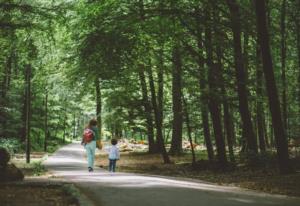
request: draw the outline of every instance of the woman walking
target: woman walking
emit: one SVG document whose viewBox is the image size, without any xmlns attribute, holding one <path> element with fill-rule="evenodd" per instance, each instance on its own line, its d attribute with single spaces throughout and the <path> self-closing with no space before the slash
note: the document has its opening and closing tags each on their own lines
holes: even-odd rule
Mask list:
<svg viewBox="0 0 300 206">
<path fill-rule="evenodd" d="M 89 172 L 93 172 L 95 156 L 96 142 L 96 141 L 100 139 L 99 130 L 97 126 L 97 120 L 93 119 L 91 119 L 87 127 L 85 128 L 83 136 L 82 145 L 83 143 L 86 150 L 86 151 L 88 163 L 88 170 Z"/>
</svg>

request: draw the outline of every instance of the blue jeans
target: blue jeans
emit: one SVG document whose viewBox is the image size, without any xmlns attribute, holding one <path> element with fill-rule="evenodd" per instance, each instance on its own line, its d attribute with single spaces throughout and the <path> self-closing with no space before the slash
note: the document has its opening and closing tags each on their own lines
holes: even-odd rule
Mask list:
<svg viewBox="0 0 300 206">
<path fill-rule="evenodd" d="M 109 159 L 109 171 L 111 172 L 115 172 L 116 166 L 116 164 L 117 160 L 115 159 Z"/>
<path fill-rule="evenodd" d="M 94 167 L 95 153 L 96 145 L 96 141 L 91 141 L 91 142 L 86 144 L 85 147 L 87 155 L 88 164 L 88 168 L 89 167 L 93 168 Z"/>
</svg>

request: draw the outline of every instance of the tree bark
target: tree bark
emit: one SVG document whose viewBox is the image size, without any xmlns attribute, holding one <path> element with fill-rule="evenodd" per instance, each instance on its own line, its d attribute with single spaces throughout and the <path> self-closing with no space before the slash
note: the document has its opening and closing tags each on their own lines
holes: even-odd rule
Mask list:
<svg viewBox="0 0 300 206">
<path fill-rule="evenodd" d="M 30 136 L 30 130 L 31 104 L 31 65 L 27 65 L 26 68 L 26 90 L 25 94 L 26 92 L 25 98 L 26 96 L 26 119 L 25 123 L 26 147 L 26 163 L 30 163 L 30 151 L 31 147 Z"/>
<path fill-rule="evenodd" d="M 182 113 L 183 115 L 182 106 L 182 90 L 181 86 L 182 82 L 182 65 L 180 51 L 177 45 L 173 48 L 173 60 L 172 81 L 172 103 L 173 107 L 172 137 L 171 148 L 169 152 L 174 155 L 180 155 L 182 152 L 182 126 L 183 122 Z"/>
<path fill-rule="evenodd" d="M 211 115 L 213 126 L 215 138 L 217 149 L 217 158 L 222 167 L 226 166 L 227 162 L 226 152 L 222 126 L 221 120 L 220 101 L 218 97 L 219 93 L 219 89 L 217 85 L 219 74 L 219 73 L 216 66 L 213 62 L 212 38 L 212 33 L 210 27 L 211 26 L 207 26 L 205 32 L 205 44 L 207 56 L 207 65 L 209 69 L 208 77 L 209 87 L 209 105 L 208 105 Z M 209 19 L 210 19 L 210 14 L 207 14 Z"/>
<path fill-rule="evenodd" d="M 151 100 L 154 113 L 154 117 L 156 128 L 156 132 L 158 148 L 163 158 L 165 164 L 171 163 L 171 162 L 167 153 L 164 142 L 163 137 L 162 125 L 160 123 L 160 113 L 159 113 L 157 104 L 156 95 L 155 89 L 154 82 L 151 65 L 150 65 L 148 69 L 149 81 L 151 96 Z"/>
<path fill-rule="evenodd" d="M 164 115 L 163 111 L 164 103 L 163 105 L 164 93 L 164 70 L 163 51 L 163 47 L 162 42 L 160 42 L 161 46 L 159 53 L 159 64 L 157 69 L 158 85 L 158 92 L 157 96 L 158 108 L 158 124 L 159 124 L 162 129 L 163 127 L 163 119 Z M 158 147 L 157 144 L 156 147 Z"/>
<path fill-rule="evenodd" d="M 217 65 L 219 73 L 221 74 L 219 78 L 219 85 L 221 86 L 221 90 L 223 97 L 222 96 L 223 100 L 222 100 L 224 111 L 224 123 L 225 131 L 227 142 L 229 153 L 229 157 L 231 162 L 235 162 L 233 146 L 233 136 L 234 132 L 232 130 L 232 120 L 229 109 L 229 104 L 228 104 L 226 92 L 223 75 L 222 60 L 222 51 L 220 47 L 221 42 L 219 40 L 217 43 L 217 55 L 218 61 Z"/>
<path fill-rule="evenodd" d="M 257 98 L 256 105 L 256 116 L 257 128 L 259 143 L 259 147 L 261 152 L 265 152 L 266 150 L 265 135 L 264 124 L 265 126 L 264 118 L 263 99 L 262 87 L 263 77 L 263 72 L 261 66 L 261 60 L 260 62 L 261 57 L 261 53 L 258 45 L 257 44 L 256 53 L 256 58 L 257 64 L 256 69 L 257 67 L 256 74 L 256 100 Z"/>
<path fill-rule="evenodd" d="M 45 136 L 44 143 L 44 151 L 47 152 L 48 135 L 48 91 L 46 88 L 45 93 L 45 110 L 44 125 L 44 138 Z"/>
<path fill-rule="evenodd" d="M 142 92 L 143 104 L 145 112 L 146 117 L 147 131 L 148 140 L 149 146 L 149 153 L 153 153 L 157 152 L 156 143 L 155 145 L 154 136 L 154 130 L 153 121 L 151 104 L 148 98 L 148 90 L 146 85 L 146 81 L 144 71 L 144 65 L 142 65 L 138 72 L 141 88 Z"/>
<path fill-rule="evenodd" d="M 289 161 L 288 147 L 286 135 L 285 130 L 282 119 L 280 105 L 277 88 L 274 75 L 273 66 L 269 42 L 269 37 L 266 19 L 266 9 L 265 0 L 254 0 L 255 4 L 257 21 L 257 28 L 258 38 L 262 54 L 263 68 L 266 84 L 268 95 L 269 104 L 272 117 L 272 121 L 274 129 L 274 133 L 276 142 L 277 152 L 279 163 L 279 168 L 282 173 L 288 173 L 291 171 L 291 167 Z"/>
<path fill-rule="evenodd" d="M 183 95 L 182 96 L 182 100 L 184 107 L 185 120 L 187 128 L 189 142 L 191 147 L 192 157 L 192 165 L 194 166 L 196 163 L 196 159 L 193 143 L 192 136 L 192 132 L 190 124 L 189 114 L 188 112 L 187 103 Z"/>
<path fill-rule="evenodd" d="M 199 79 L 199 85 L 201 94 L 200 98 L 201 104 L 201 115 L 203 131 L 204 139 L 207 150 L 208 156 L 208 158 L 211 162 L 214 158 L 214 153 L 211 139 L 210 130 L 209 120 L 208 105 L 207 96 L 208 98 L 207 90 L 207 86 L 206 79 L 207 73 L 205 70 L 204 65 L 205 61 L 203 57 L 203 52 L 201 53 L 199 52 L 197 61 L 198 65 Z M 198 11 L 197 20 L 196 18 L 197 24 L 197 44 L 199 51 L 204 51 L 203 50 L 203 45 L 202 32 L 200 28 L 201 19 L 200 16 L 200 11 Z"/>
<path fill-rule="evenodd" d="M 101 118 L 102 112 L 102 106 L 101 89 L 101 83 L 99 77 L 96 77 L 95 81 L 96 95 L 96 112 L 97 124 L 99 131 L 99 136 L 101 140 L 102 138 L 102 116 Z"/>
<path fill-rule="evenodd" d="M 66 141 L 66 133 L 67 119 L 67 108 L 66 103 L 67 105 L 67 100 L 65 100 L 64 110 L 64 114 L 63 127 L 63 143 L 67 142 Z"/>
<path fill-rule="evenodd" d="M 248 100 L 248 93 L 246 85 L 246 77 L 242 51 L 241 42 L 241 21 L 240 17 L 239 6 L 236 0 L 226 0 L 230 11 L 233 35 L 235 68 L 236 73 L 237 85 L 239 104 L 239 108 L 241 115 L 243 129 L 245 137 L 247 142 L 247 149 L 257 154 L 258 150 L 256 138 L 251 120 L 251 117 L 249 109 Z"/>
<path fill-rule="evenodd" d="M 282 91 L 282 108 L 283 112 L 282 117 L 283 115 L 283 121 L 286 133 L 288 128 L 287 117 L 287 93 L 286 74 L 286 0 L 282 0 L 281 9 L 281 21 L 280 25 L 281 41 L 281 71 Z"/>
<path fill-rule="evenodd" d="M 297 9 L 295 21 L 296 33 L 297 48 L 298 60 L 298 93 L 297 91 L 298 99 L 298 111 L 300 114 L 300 2 L 299 2 L 295 5 Z"/>
</svg>

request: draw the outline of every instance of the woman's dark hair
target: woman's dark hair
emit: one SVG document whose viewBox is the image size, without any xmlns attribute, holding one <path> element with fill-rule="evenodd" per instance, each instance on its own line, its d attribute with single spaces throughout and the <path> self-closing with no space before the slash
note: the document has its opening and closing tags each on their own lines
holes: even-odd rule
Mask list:
<svg viewBox="0 0 300 206">
<path fill-rule="evenodd" d="M 116 145 L 118 142 L 118 140 L 114 138 L 112 140 L 111 138 L 111 143 L 112 145 Z"/>
<path fill-rule="evenodd" d="M 97 120 L 95 119 L 91 119 L 89 123 L 89 127 L 97 126 Z"/>
</svg>

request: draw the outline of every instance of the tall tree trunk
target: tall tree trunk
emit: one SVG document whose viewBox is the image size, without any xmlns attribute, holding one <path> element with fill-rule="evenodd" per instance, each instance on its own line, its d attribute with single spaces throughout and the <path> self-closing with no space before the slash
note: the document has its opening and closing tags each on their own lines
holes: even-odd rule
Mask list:
<svg viewBox="0 0 300 206">
<path fill-rule="evenodd" d="M 280 26 L 281 36 L 281 70 L 282 90 L 282 103 L 283 121 L 285 129 L 286 133 L 287 132 L 288 126 L 287 119 L 288 121 L 287 112 L 287 95 L 286 72 L 286 0 L 282 0 L 281 11 L 281 22 Z"/>
<path fill-rule="evenodd" d="M 219 80 L 219 85 L 221 86 L 221 90 L 223 97 L 223 102 L 222 100 L 224 111 L 224 124 L 226 135 L 227 142 L 229 153 L 229 157 L 231 162 L 235 162 L 233 146 L 233 134 L 234 132 L 232 130 L 232 121 L 231 116 L 229 110 L 229 104 L 228 104 L 226 91 L 223 77 L 222 58 L 222 51 L 220 46 L 221 42 L 220 40 L 215 43 L 217 43 L 217 47 L 216 49 L 218 61 L 217 65 L 219 73 L 221 74 Z"/>
<path fill-rule="evenodd" d="M 158 93 L 157 97 L 158 107 L 158 123 L 162 129 L 163 127 L 163 111 L 164 103 L 163 105 L 164 93 L 164 72 L 163 49 L 163 42 L 160 42 L 161 46 L 159 53 L 159 64 L 157 69 L 158 85 Z"/>
<path fill-rule="evenodd" d="M 245 76 L 245 80 L 246 84 L 249 78 L 249 59 L 248 54 L 249 56 L 248 52 L 249 42 L 249 35 L 247 31 L 246 30 L 243 34 L 244 41 L 243 42 L 243 58 L 244 64 Z"/>
<path fill-rule="evenodd" d="M 241 21 L 240 17 L 239 6 L 235 0 L 226 0 L 230 11 L 233 35 L 234 51 L 235 66 L 237 82 L 237 86 L 239 103 L 239 108 L 241 115 L 243 130 L 243 134 L 245 136 L 247 143 L 247 149 L 257 154 L 258 150 L 256 138 L 251 120 L 251 117 L 249 109 L 248 100 L 248 93 L 246 85 L 246 78 L 244 65 L 243 58 L 241 43 Z"/>
<path fill-rule="evenodd" d="M 77 135 L 76 132 L 77 134 L 76 127 L 76 115 L 74 112 L 73 117 L 73 135 L 72 139 L 75 139 Z"/>
<path fill-rule="evenodd" d="M 26 163 L 30 163 L 30 151 L 31 147 L 30 136 L 30 126 L 31 108 L 31 65 L 27 65 L 26 68 L 26 90 L 25 94 L 26 92 L 25 98 L 26 96 L 26 119 L 25 123 L 26 145 Z"/>
<path fill-rule="evenodd" d="M 261 66 L 261 53 L 258 45 L 257 44 L 256 53 L 256 58 L 257 64 L 256 69 L 257 67 L 256 74 L 256 100 L 257 98 L 256 107 L 256 116 L 257 128 L 259 143 L 259 147 L 261 152 L 265 152 L 266 148 L 265 138 L 265 134 L 264 125 L 265 125 L 264 118 L 263 99 L 262 87 L 263 77 L 263 72 Z"/>
<path fill-rule="evenodd" d="M 47 152 L 48 135 L 48 91 L 46 88 L 45 95 L 45 110 L 44 125 L 44 151 Z"/>
<path fill-rule="evenodd" d="M 67 119 L 67 106 L 66 105 L 67 101 L 65 99 L 64 113 L 63 128 L 63 143 L 67 142 L 66 141 L 66 133 Z"/>
<path fill-rule="evenodd" d="M 96 95 L 96 110 L 97 126 L 98 126 L 100 139 L 102 139 L 102 116 L 101 118 L 102 112 L 102 106 L 101 89 L 101 83 L 99 77 L 96 77 L 95 81 Z"/>
<path fill-rule="evenodd" d="M 217 149 L 217 158 L 219 162 L 222 166 L 226 166 L 227 162 L 225 143 L 223 135 L 223 131 L 222 127 L 221 118 L 220 104 L 218 83 L 219 79 L 219 71 L 217 71 L 217 67 L 216 66 L 213 62 L 212 38 L 212 34 L 210 26 L 207 26 L 205 32 L 205 44 L 207 56 L 207 65 L 209 69 L 208 77 L 209 87 L 209 108 L 211 115 L 213 126 L 215 138 Z M 210 20 L 210 14 L 208 11 L 208 17 Z"/>
<path fill-rule="evenodd" d="M 291 171 L 291 166 L 289 163 L 288 145 L 284 126 L 282 120 L 281 111 L 277 88 L 274 75 L 273 66 L 269 42 L 269 38 L 267 25 L 266 18 L 266 9 L 265 0 L 255 0 L 256 13 L 257 21 L 257 28 L 258 38 L 262 54 L 263 65 L 263 69 L 266 82 L 266 86 L 268 94 L 269 104 L 272 117 L 272 121 L 274 129 L 275 138 L 276 142 L 277 152 L 279 163 L 279 168 L 282 173 L 287 173 Z"/>
<path fill-rule="evenodd" d="M 182 95 L 182 100 L 184 108 L 185 121 L 186 123 L 188 135 L 189 142 L 191 147 L 192 157 L 192 165 L 194 166 L 196 163 L 196 158 L 193 144 L 192 137 L 192 130 L 190 124 L 189 114 L 188 112 L 187 103 L 184 97 L 184 95 Z"/>
<path fill-rule="evenodd" d="M 153 121 L 151 104 L 148 97 L 148 93 L 144 71 L 144 65 L 142 65 L 138 72 L 140 82 L 141 86 L 143 102 L 144 109 L 145 111 L 147 128 L 147 132 L 149 147 L 149 153 L 155 153 L 157 150 L 156 145 L 154 139 L 154 132 Z"/>
<path fill-rule="evenodd" d="M 299 9 L 297 9 L 295 21 L 296 33 L 297 48 L 298 60 L 298 94 L 297 92 L 298 96 L 298 111 L 300 114 L 300 4 L 299 0 L 295 6 Z"/>
<path fill-rule="evenodd" d="M 202 53 L 199 52 L 197 61 L 198 65 L 199 79 L 199 85 L 201 94 L 200 98 L 201 104 L 201 117 L 202 121 L 203 133 L 208 155 L 208 158 L 211 162 L 214 158 L 214 153 L 211 139 L 209 122 L 208 103 L 207 96 L 208 96 L 206 79 L 207 73 L 204 66 L 205 61 L 203 57 L 203 46 L 202 31 L 200 28 L 201 19 L 200 16 L 200 12 L 199 10 L 197 17 L 196 22 L 197 20 L 197 44 L 199 51 L 202 51 Z"/>
<path fill-rule="evenodd" d="M 158 107 L 156 99 L 156 94 L 155 89 L 154 82 L 151 65 L 150 65 L 148 70 L 149 80 L 150 89 L 151 95 L 151 100 L 154 113 L 156 129 L 157 142 L 159 151 L 161 154 L 163 158 L 165 164 L 167 164 L 171 162 L 167 153 L 164 142 L 163 137 L 162 125 L 160 123 L 160 114 L 158 110 Z"/>
<path fill-rule="evenodd" d="M 180 51 L 177 45 L 173 48 L 173 60 L 172 81 L 172 100 L 173 110 L 172 135 L 172 139 L 170 151 L 169 151 L 171 154 L 178 155 L 182 153 L 182 126 L 183 122 L 182 113 L 183 115 L 182 106 L 182 90 L 181 86 L 182 78 L 182 65 Z"/>
</svg>

